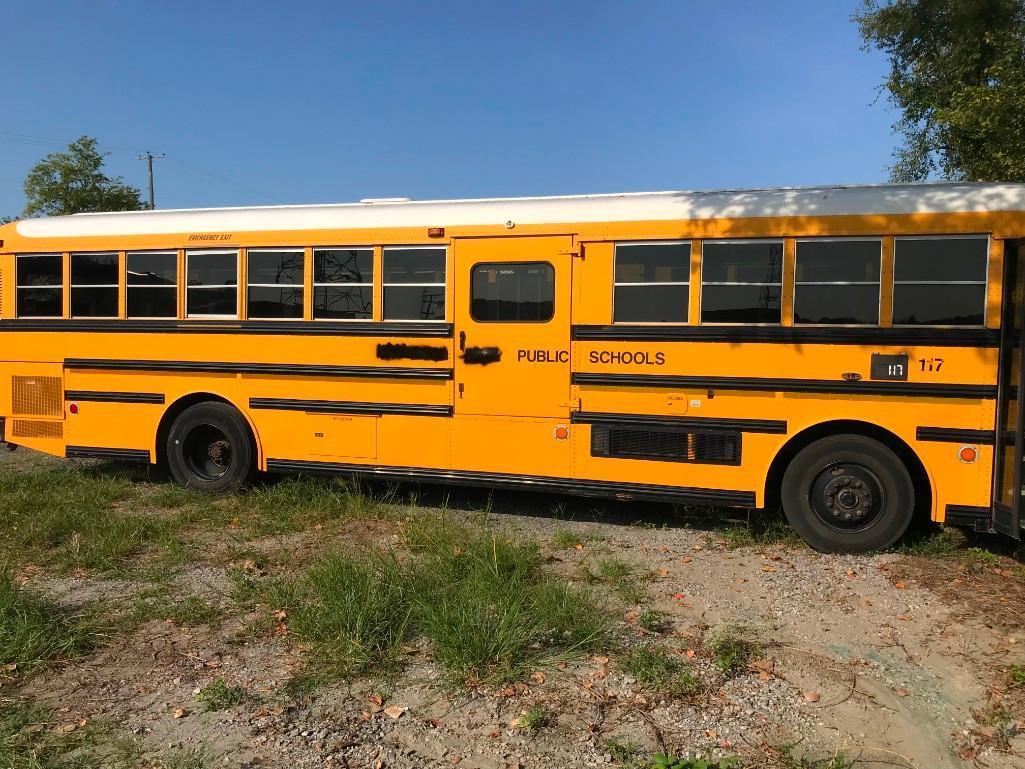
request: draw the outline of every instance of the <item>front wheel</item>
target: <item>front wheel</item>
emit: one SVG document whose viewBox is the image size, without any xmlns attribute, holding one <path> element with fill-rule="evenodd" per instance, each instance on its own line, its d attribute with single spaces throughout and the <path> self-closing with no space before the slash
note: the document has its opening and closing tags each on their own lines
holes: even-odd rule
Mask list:
<svg viewBox="0 0 1025 769">
<path fill-rule="evenodd" d="M 230 405 L 216 402 L 208 402 L 194 405 L 184 410 L 173 422 L 167 437 L 166 450 L 168 468 L 173 479 L 183 486 L 213 493 L 224 493 L 235 490 L 248 480 L 253 470 L 253 443 L 247 426 L 239 412 Z"/>
<path fill-rule="evenodd" d="M 820 551 L 858 553 L 883 549 L 895 543 L 904 533 L 911 522 L 915 505 L 914 485 L 906 466 L 892 450 L 875 440 L 861 435 L 838 435 L 819 440 L 804 448 L 794 457 L 783 476 L 781 494 L 784 511 L 790 524 L 810 546 Z"/>
</svg>

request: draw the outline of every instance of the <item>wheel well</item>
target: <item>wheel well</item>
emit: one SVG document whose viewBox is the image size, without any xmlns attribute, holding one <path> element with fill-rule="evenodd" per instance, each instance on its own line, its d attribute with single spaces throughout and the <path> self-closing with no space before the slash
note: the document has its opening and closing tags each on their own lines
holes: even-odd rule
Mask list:
<svg viewBox="0 0 1025 769">
<path fill-rule="evenodd" d="M 766 508 L 779 508 L 782 477 L 787 467 L 796 454 L 815 441 L 832 435 L 855 434 L 875 439 L 892 450 L 903 461 L 911 476 L 915 493 L 915 517 L 929 517 L 932 505 L 932 494 L 930 481 L 921 460 L 907 443 L 896 435 L 874 424 L 852 420 L 837 420 L 812 426 L 791 437 L 773 459 L 767 475 L 765 491 Z"/>
<path fill-rule="evenodd" d="M 163 464 L 166 459 L 166 444 L 168 433 L 175 419 L 184 411 L 191 406 L 207 402 L 214 402 L 223 403 L 238 410 L 236 406 L 224 397 L 211 393 L 201 392 L 187 395 L 180 398 L 173 403 L 165 411 L 158 426 L 156 441 L 156 454 L 158 464 Z M 245 414 L 240 411 L 252 442 L 254 451 L 254 460 L 258 458 L 259 447 L 256 440 L 253 428 Z"/>
</svg>

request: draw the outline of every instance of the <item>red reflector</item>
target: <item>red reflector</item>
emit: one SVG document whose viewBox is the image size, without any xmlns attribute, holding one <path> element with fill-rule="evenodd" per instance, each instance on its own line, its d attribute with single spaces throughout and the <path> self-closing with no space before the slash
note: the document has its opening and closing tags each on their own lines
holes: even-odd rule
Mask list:
<svg viewBox="0 0 1025 769">
<path fill-rule="evenodd" d="M 68 408 L 69 412 L 74 415 L 79 413 L 79 407 L 77 403 L 71 403 Z"/>
<path fill-rule="evenodd" d="M 975 462 L 978 457 L 978 450 L 973 446 L 964 446 L 959 449 L 959 458 L 962 462 L 969 463 Z"/>
<path fill-rule="evenodd" d="M 432 227 L 428 229 L 428 237 L 444 237 L 445 233 L 445 229 L 442 227 Z"/>
</svg>

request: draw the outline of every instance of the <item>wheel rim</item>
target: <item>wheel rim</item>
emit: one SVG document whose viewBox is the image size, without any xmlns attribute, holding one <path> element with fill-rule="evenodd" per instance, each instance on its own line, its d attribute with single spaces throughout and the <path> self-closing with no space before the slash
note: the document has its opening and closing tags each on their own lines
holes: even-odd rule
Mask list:
<svg viewBox="0 0 1025 769">
<path fill-rule="evenodd" d="M 229 470 L 232 459 L 232 445 L 225 433 L 214 424 L 200 424 L 189 430 L 182 443 L 183 457 L 191 472 L 204 480 L 210 481 L 219 479 Z"/>
<path fill-rule="evenodd" d="M 813 511 L 824 524 L 835 530 L 850 533 L 867 529 L 878 520 L 885 506 L 885 494 L 882 483 L 870 469 L 856 463 L 837 462 L 829 465 L 819 472 L 812 483 L 809 498 Z"/>
</svg>

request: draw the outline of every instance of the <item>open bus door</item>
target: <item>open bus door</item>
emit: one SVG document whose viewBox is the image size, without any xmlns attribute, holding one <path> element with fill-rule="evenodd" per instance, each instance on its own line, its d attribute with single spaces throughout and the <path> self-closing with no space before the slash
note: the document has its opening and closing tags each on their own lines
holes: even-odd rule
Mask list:
<svg viewBox="0 0 1025 769">
<path fill-rule="evenodd" d="M 1025 240 L 1006 241 L 1003 286 L 1004 296 L 999 361 L 997 415 L 996 420 L 992 509 L 992 526 L 995 531 L 1021 539 L 1023 415 L 1018 399 L 1025 388 L 1025 370 L 1022 366 L 1022 337 L 1025 323 Z"/>
</svg>

